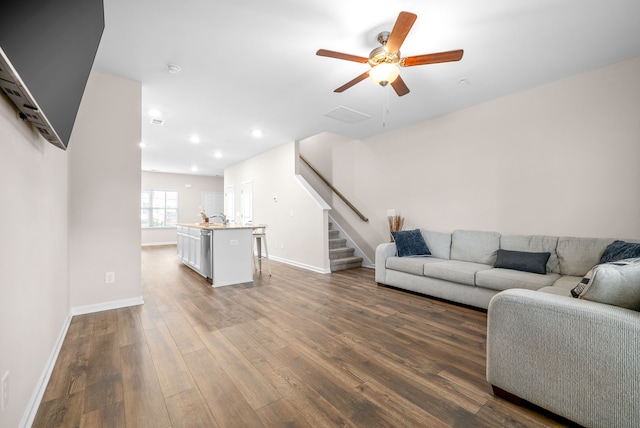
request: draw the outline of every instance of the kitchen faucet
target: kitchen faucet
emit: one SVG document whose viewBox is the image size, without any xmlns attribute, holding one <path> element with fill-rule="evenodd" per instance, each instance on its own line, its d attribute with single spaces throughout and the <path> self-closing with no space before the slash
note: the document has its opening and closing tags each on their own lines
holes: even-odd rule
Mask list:
<svg viewBox="0 0 640 428">
<path fill-rule="evenodd" d="M 225 214 L 223 213 L 218 213 L 220 214 L 216 214 L 210 217 L 210 219 L 215 218 L 217 218 L 216 217 L 221 219 L 223 224 L 228 224 L 228 220 Z"/>
</svg>

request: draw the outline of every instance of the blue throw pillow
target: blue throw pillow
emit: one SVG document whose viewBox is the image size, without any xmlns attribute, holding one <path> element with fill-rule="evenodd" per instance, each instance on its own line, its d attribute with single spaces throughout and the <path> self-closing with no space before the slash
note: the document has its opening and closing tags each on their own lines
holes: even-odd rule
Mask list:
<svg viewBox="0 0 640 428">
<path fill-rule="evenodd" d="M 418 256 L 427 256 L 431 254 L 423 237 L 419 229 L 414 230 L 390 232 L 396 244 L 397 254 L 399 257 Z"/>
<path fill-rule="evenodd" d="M 600 260 L 600 264 L 612 262 L 625 259 L 640 257 L 640 243 L 634 243 L 617 240 L 607 246 Z"/>
</svg>

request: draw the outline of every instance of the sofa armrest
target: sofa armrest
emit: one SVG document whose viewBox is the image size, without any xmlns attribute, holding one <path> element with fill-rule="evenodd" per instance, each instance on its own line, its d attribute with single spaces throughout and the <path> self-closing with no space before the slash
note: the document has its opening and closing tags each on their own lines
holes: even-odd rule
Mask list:
<svg viewBox="0 0 640 428">
<path fill-rule="evenodd" d="M 384 243 L 379 245 L 376 249 L 375 260 L 375 281 L 378 283 L 385 283 L 386 271 L 386 262 L 387 258 L 391 257 L 396 255 L 396 247 L 395 243 Z"/>
<path fill-rule="evenodd" d="M 640 426 L 640 393 L 638 387 L 640 376 L 640 312 L 589 301 L 528 290 L 513 289 L 499 293 L 492 298 L 488 308 L 487 353 L 487 379 L 491 384 L 530 402 L 586 426 L 608 426 L 625 427 Z"/>
</svg>

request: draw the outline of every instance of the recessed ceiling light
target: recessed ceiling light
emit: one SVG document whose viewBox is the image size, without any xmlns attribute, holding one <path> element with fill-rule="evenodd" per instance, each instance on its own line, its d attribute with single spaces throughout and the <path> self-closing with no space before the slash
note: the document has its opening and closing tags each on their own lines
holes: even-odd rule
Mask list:
<svg viewBox="0 0 640 428">
<path fill-rule="evenodd" d="M 190 141 L 193 143 L 199 143 L 201 141 L 199 137 L 195 135 L 194 135 L 190 137 Z"/>
<path fill-rule="evenodd" d="M 144 148 L 147 146 L 142 142 L 140 142 L 139 145 L 140 148 Z"/>
<path fill-rule="evenodd" d="M 214 157 L 218 159 L 222 157 L 222 156 L 221 152 L 217 151 L 214 153 Z"/>
<path fill-rule="evenodd" d="M 198 171 L 198 167 L 194 165 L 191 167 L 191 171 L 195 172 Z"/>
<path fill-rule="evenodd" d="M 168 67 L 168 72 L 171 74 L 178 74 L 182 69 L 179 65 L 175 64 L 168 64 L 167 69 Z"/>
<path fill-rule="evenodd" d="M 161 116 L 161 112 L 157 109 L 150 109 L 149 112 L 148 112 L 151 117 L 157 117 Z"/>
<path fill-rule="evenodd" d="M 252 131 L 252 135 L 253 137 L 258 138 L 262 137 L 263 134 L 261 130 L 257 129 L 256 129 Z"/>
</svg>

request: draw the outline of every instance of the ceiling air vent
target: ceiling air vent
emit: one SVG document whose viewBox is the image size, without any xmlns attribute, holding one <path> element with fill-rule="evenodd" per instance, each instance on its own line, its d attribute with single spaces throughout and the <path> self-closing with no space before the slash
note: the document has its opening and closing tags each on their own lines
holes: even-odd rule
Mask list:
<svg viewBox="0 0 640 428">
<path fill-rule="evenodd" d="M 346 123 L 353 124 L 369 119 L 371 116 L 357 111 L 343 106 L 339 106 L 328 113 L 324 115 L 326 116 Z"/>
<path fill-rule="evenodd" d="M 164 120 L 156 118 L 152 118 L 150 122 L 151 124 L 161 126 L 164 124 Z"/>
</svg>

